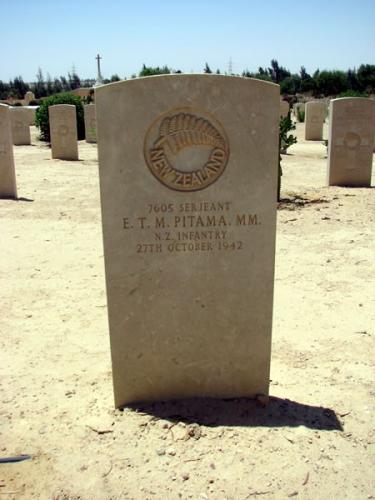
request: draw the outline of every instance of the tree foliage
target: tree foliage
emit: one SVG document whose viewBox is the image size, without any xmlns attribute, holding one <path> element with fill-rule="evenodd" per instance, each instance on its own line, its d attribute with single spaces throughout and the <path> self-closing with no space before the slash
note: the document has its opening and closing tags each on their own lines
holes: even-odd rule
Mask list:
<svg viewBox="0 0 375 500">
<path fill-rule="evenodd" d="M 166 66 L 166 65 L 161 67 L 157 66 L 158 67 L 150 67 L 152 66 L 147 67 L 144 63 L 141 70 L 139 73 L 139 77 L 151 76 L 156 75 L 168 74 L 172 73 L 171 69 Z"/>
<path fill-rule="evenodd" d="M 269 67 L 259 67 L 257 71 L 252 72 L 247 69 L 242 72 L 242 77 L 255 78 L 280 84 L 281 93 L 292 95 L 299 93 L 308 93 L 315 97 L 336 96 L 346 92 L 355 92 L 359 95 L 367 95 L 375 92 L 375 65 L 367 64 L 362 64 L 357 68 L 351 68 L 346 71 L 318 69 L 310 76 L 305 67 L 301 66 L 299 73 L 292 73 L 275 59 L 272 59 Z M 67 76 L 63 76 L 51 78 L 49 74 L 45 77 L 41 68 L 38 68 L 35 81 L 31 83 L 25 83 L 20 75 L 7 83 L 0 80 L 0 99 L 14 98 L 23 99 L 25 93 L 29 90 L 33 91 L 37 99 L 64 92 L 68 92 L 79 87 L 92 87 L 96 79 L 82 79 L 73 67 Z M 139 77 L 176 73 L 181 73 L 181 70 L 173 70 L 166 65 L 154 67 L 143 65 L 138 75 Z M 118 74 L 114 74 L 108 79 L 104 79 L 105 84 L 121 80 Z M 213 73 L 208 61 L 203 69 L 203 73 Z M 221 74 L 218 68 L 215 73 Z M 135 73 L 132 78 L 136 77 Z"/>
<path fill-rule="evenodd" d="M 312 76 L 307 72 L 305 67 L 301 66 L 299 74 L 291 74 L 287 69 L 280 65 L 277 60 L 273 59 L 269 68 L 259 67 L 257 72 L 244 71 L 241 76 L 266 80 L 271 81 L 280 85 L 281 93 L 294 95 L 298 93 L 311 93 L 314 97 L 325 96 L 336 96 L 348 91 L 359 92 L 359 95 L 375 93 L 375 65 L 363 64 L 359 66 L 358 70 L 354 69 L 350 69 L 346 71 L 332 70 L 321 70 L 317 69 Z"/>
<path fill-rule="evenodd" d="M 68 92 L 76 88 L 83 87 L 91 87 L 95 84 L 95 79 L 81 79 L 73 68 L 72 72 L 69 72 L 67 77 L 63 76 L 51 78 L 49 74 L 45 77 L 41 68 L 38 68 L 36 79 L 33 83 L 25 83 L 20 75 L 16 77 L 8 83 L 0 81 L 0 99 L 4 100 L 10 98 L 19 99 L 23 99 L 26 92 L 31 90 L 35 95 L 36 99 L 38 99 L 63 92 Z"/>
<path fill-rule="evenodd" d="M 207 62 L 205 64 L 204 73 L 209 74 L 213 73 L 212 72 L 211 68 L 210 67 Z"/>
</svg>

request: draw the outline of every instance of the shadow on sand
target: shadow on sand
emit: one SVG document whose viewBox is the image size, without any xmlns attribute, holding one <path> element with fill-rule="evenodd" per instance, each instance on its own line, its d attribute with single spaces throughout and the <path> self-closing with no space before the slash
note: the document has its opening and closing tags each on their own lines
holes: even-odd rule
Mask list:
<svg viewBox="0 0 375 500">
<path fill-rule="evenodd" d="M 26 197 L 19 197 L 9 196 L 5 195 L 0 198 L 1 199 L 9 201 L 24 202 L 34 202 L 34 199 L 24 198 Z"/>
<path fill-rule="evenodd" d="M 145 403 L 136 405 L 129 405 L 133 410 L 143 412 L 153 416 L 175 422 L 195 423 L 206 426 L 281 427 L 289 427 L 304 426 L 311 429 L 320 430 L 343 430 L 342 426 L 335 413 L 332 409 L 307 405 L 286 399 L 270 397 L 268 405 L 264 406 L 256 400 L 243 398 L 226 400 L 220 399 L 201 398 L 164 402 Z"/>
<path fill-rule="evenodd" d="M 18 197 L 20 198 L 16 198 L 15 201 L 30 202 L 34 202 L 34 199 L 31 199 L 23 197 Z"/>
</svg>

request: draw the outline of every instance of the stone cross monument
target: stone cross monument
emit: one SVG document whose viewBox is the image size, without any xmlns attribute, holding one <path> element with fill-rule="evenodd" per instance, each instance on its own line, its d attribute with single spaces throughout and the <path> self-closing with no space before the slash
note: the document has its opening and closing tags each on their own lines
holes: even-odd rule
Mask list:
<svg viewBox="0 0 375 500">
<path fill-rule="evenodd" d="M 98 86 L 103 84 L 103 79 L 101 74 L 100 61 L 102 58 L 98 53 L 95 59 L 97 60 L 97 78 L 95 84 L 95 86 Z"/>
</svg>

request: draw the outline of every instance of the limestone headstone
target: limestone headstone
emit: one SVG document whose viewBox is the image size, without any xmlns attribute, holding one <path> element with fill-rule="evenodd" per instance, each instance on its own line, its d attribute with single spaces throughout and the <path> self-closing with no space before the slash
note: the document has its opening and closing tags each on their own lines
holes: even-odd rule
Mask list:
<svg viewBox="0 0 375 500">
<path fill-rule="evenodd" d="M 131 402 L 203 396 L 216 397 L 254 396 L 268 393 L 269 379 L 274 269 L 279 120 L 279 86 L 263 81 L 218 75 L 168 75 L 142 78 L 106 85 L 96 89 L 100 182 L 107 290 L 115 399 L 117 408 Z"/>
<path fill-rule="evenodd" d="M 305 140 L 323 140 L 323 125 L 325 120 L 327 107 L 325 101 L 310 101 L 305 104 Z"/>
<path fill-rule="evenodd" d="M 35 96 L 33 92 L 29 91 L 25 93 L 24 100 L 25 105 L 29 105 L 30 102 L 34 100 L 35 100 Z"/>
<path fill-rule="evenodd" d="M 84 106 L 85 133 L 86 142 L 91 143 L 97 143 L 96 124 L 96 113 L 95 104 L 89 104 Z"/>
<path fill-rule="evenodd" d="M 370 186 L 375 132 L 375 101 L 367 98 L 338 98 L 330 101 L 330 120 L 328 146 L 328 172 L 327 179 L 328 185 L 345 186 Z"/>
<path fill-rule="evenodd" d="M 31 143 L 30 124 L 29 126 L 30 119 L 29 114 L 27 110 L 21 106 L 15 106 L 10 108 L 10 111 L 12 130 L 13 145 L 30 145 Z"/>
<path fill-rule="evenodd" d="M 36 106 L 28 106 L 23 108 L 28 115 L 28 122 L 30 126 L 35 125 L 36 111 L 39 108 Z"/>
<path fill-rule="evenodd" d="M 13 152 L 10 111 L 9 106 L 0 103 L 0 198 L 16 198 L 17 194 L 15 170 Z"/>
<path fill-rule="evenodd" d="M 288 115 L 290 108 L 288 101 L 282 100 L 280 102 L 280 117 L 285 117 Z"/>
<path fill-rule="evenodd" d="M 77 124 L 76 115 L 76 108 L 74 105 L 64 104 L 59 104 L 48 107 L 49 115 L 50 131 L 52 154 L 52 159 L 73 160 L 78 160 Z"/>
</svg>

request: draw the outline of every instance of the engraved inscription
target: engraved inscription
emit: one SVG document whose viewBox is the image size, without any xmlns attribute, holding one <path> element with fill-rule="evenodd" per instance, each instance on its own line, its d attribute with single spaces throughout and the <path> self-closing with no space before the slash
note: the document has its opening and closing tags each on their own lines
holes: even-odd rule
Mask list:
<svg viewBox="0 0 375 500">
<path fill-rule="evenodd" d="M 158 203 L 148 204 L 143 215 L 126 216 L 122 217 L 122 228 L 127 231 L 136 231 L 140 239 L 136 245 L 136 253 L 167 253 L 231 251 L 239 251 L 244 248 L 245 244 L 241 235 L 248 231 L 252 231 L 261 224 L 258 213 L 243 213 L 234 209 L 232 202 L 226 201 L 211 202 L 204 201 L 200 202 L 170 203 Z"/>
<path fill-rule="evenodd" d="M 354 170 L 358 168 L 359 164 L 358 159 L 362 153 L 362 151 L 368 149 L 371 143 L 370 137 L 353 131 L 350 131 L 339 137 L 338 136 L 334 142 L 336 156 L 340 160 L 341 164 L 345 170 Z"/>
<path fill-rule="evenodd" d="M 160 116 L 150 127 L 145 138 L 144 153 L 147 165 L 154 176 L 163 184 L 171 189 L 179 191 L 196 191 L 206 188 L 218 179 L 222 174 L 227 164 L 229 156 L 229 144 L 225 131 L 219 122 L 207 113 L 185 108 L 170 111 Z"/>
<path fill-rule="evenodd" d="M 64 124 L 60 124 L 58 127 L 58 134 L 61 136 L 67 136 L 69 133 L 69 127 L 68 127 Z"/>
</svg>

